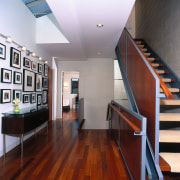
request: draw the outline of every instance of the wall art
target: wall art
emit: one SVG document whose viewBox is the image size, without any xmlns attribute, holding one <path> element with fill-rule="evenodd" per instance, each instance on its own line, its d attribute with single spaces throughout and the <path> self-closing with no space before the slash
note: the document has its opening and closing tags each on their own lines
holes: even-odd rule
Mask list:
<svg viewBox="0 0 180 180">
<path fill-rule="evenodd" d="M 22 73 L 14 71 L 14 84 L 22 84 Z"/>
<path fill-rule="evenodd" d="M 38 74 L 36 74 L 36 91 L 39 91 L 37 92 L 42 91 L 42 75 Z"/>
<path fill-rule="evenodd" d="M 43 70 L 43 65 L 38 63 L 38 73 L 42 74 Z"/>
<path fill-rule="evenodd" d="M 21 100 L 21 90 L 20 89 L 16 89 L 14 90 L 13 91 L 13 100 L 17 99 Z"/>
<path fill-rule="evenodd" d="M 11 101 L 11 89 L 1 89 L 1 103 L 10 103 Z"/>
<path fill-rule="evenodd" d="M 20 70 L 21 66 L 21 52 L 18 50 L 12 47 L 11 48 L 10 64 L 11 67 L 19 68 Z"/>
<path fill-rule="evenodd" d="M 1 59 L 5 60 L 6 58 L 6 46 L 0 43 L 0 59 Z"/>
<path fill-rule="evenodd" d="M 43 97 L 43 104 L 47 104 L 48 102 L 48 91 L 47 90 L 43 90 L 43 95 L 42 93 Z"/>
<path fill-rule="evenodd" d="M 35 73 L 31 71 L 24 69 L 23 72 L 23 91 L 26 92 L 33 92 L 35 89 Z"/>
<path fill-rule="evenodd" d="M 12 70 L 7 69 L 3 68 L 1 68 L 1 82 L 4 83 L 11 83 L 12 81 Z"/>
<path fill-rule="evenodd" d="M 48 78 L 44 77 L 42 79 L 42 87 L 44 88 L 48 88 Z"/>
<path fill-rule="evenodd" d="M 30 103 L 36 103 L 36 93 L 31 93 L 30 98 Z"/>
<path fill-rule="evenodd" d="M 33 61 L 32 62 L 31 69 L 35 71 L 37 71 L 37 63 Z"/>
<path fill-rule="evenodd" d="M 44 64 L 44 76 L 48 76 L 48 65 L 46 64 Z"/>
<path fill-rule="evenodd" d="M 31 68 L 31 60 L 25 57 L 24 58 L 23 66 L 28 67 L 26 68 Z"/>
<path fill-rule="evenodd" d="M 38 94 L 37 97 L 37 106 L 40 106 L 42 103 L 42 94 Z"/>
<path fill-rule="evenodd" d="M 28 94 L 23 94 L 23 103 L 29 103 L 30 97 L 30 95 Z"/>
</svg>

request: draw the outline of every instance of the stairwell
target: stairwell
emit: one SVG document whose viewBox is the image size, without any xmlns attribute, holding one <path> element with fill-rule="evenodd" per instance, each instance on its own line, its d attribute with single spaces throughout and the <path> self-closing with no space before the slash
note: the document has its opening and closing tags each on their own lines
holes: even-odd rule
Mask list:
<svg viewBox="0 0 180 180">
<path fill-rule="evenodd" d="M 159 163 L 162 171 L 168 171 L 176 173 L 180 173 L 180 91 L 179 86 L 180 88 L 180 83 L 177 77 L 172 71 L 157 55 L 148 45 L 144 40 L 140 39 L 134 41 L 136 42 L 136 43 L 139 47 L 144 55 L 145 55 L 149 62 L 156 71 L 160 77 L 163 82 L 165 83 L 169 90 L 173 95 L 174 99 L 168 99 L 164 96 L 163 95 L 163 90 L 164 89 L 160 88 L 160 93 L 162 93 L 162 97 L 160 100 L 160 112 L 159 119 L 160 123 L 159 138 Z"/>
</svg>

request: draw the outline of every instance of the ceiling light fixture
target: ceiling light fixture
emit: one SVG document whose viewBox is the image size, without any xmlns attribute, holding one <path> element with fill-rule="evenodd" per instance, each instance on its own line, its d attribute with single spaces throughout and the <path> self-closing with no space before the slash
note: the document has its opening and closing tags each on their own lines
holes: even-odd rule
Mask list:
<svg viewBox="0 0 180 180">
<path fill-rule="evenodd" d="M 33 58 L 34 57 L 37 55 L 34 53 L 31 54 Z"/>
<path fill-rule="evenodd" d="M 26 51 L 26 47 L 24 46 L 22 46 L 21 49 L 21 51 Z"/>
<path fill-rule="evenodd" d="M 101 28 L 105 25 L 101 24 L 97 24 L 98 29 L 99 28 Z"/>
</svg>

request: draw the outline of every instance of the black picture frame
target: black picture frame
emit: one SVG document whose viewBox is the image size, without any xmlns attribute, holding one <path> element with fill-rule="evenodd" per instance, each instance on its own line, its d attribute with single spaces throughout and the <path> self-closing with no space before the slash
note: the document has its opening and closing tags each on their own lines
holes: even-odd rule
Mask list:
<svg viewBox="0 0 180 180">
<path fill-rule="evenodd" d="M 3 68 L 1 68 L 1 82 L 4 83 L 12 83 L 12 70 L 7 69 Z"/>
<path fill-rule="evenodd" d="M 0 59 L 6 60 L 4 59 L 6 59 L 6 46 L 5 45 L 0 43 Z"/>
<path fill-rule="evenodd" d="M 39 63 L 38 64 L 38 73 L 42 74 L 43 72 L 43 65 Z"/>
<path fill-rule="evenodd" d="M 11 103 L 11 89 L 1 89 L 0 92 L 1 92 L 0 101 L 2 104 L 7 103 Z"/>
<path fill-rule="evenodd" d="M 35 88 L 35 73 L 26 69 L 23 69 L 23 91 L 26 92 L 34 92 Z"/>
<path fill-rule="evenodd" d="M 31 93 L 30 96 L 30 103 L 33 104 L 31 103 L 36 103 L 36 93 Z"/>
<path fill-rule="evenodd" d="M 48 78 L 46 77 L 42 77 L 42 87 L 44 88 L 48 88 Z"/>
<path fill-rule="evenodd" d="M 36 72 L 36 92 L 41 92 L 42 90 L 42 75 L 41 74 L 37 74 Z"/>
<path fill-rule="evenodd" d="M 22 84 L 22 73 L 20 72 L 14 71 L 14 76 L 13 83 L 16 84 Z"/>
<path fill-rule="evenodd" d="M 48 90 L 43 90 L 42 99 L 43 104 L 47 104 L 48 102 Z"/>
<path fill-rule="evenodd" d="M 79 79 L 77 78 L 72 78 L 71 81 L 71 94 L 78 94 L 79 88 Z"/>
<path fill-rule="evenodd" d="M 21 69 L 21 51 L 18 50 L 12 47 L 11 48 L 10 62 L 10 66 L 16 68 Z"/>
<path fill-rule="evenodd" d="M 48 65 L 46 64 L 44 64 L 44 76 L 46 76 L 47 78 L 48 74 Z"/>
<path fill-rule="evenodd" d="M 42 94 L 37 94 L 37 106 L 41 106 L 42 104 Z"/>
<path fill-rule="evenodd" d="M 35 71 L 37 71 L 37 63 L 33 61 L 32 61 L 31 65 L 31 69 Z"/>
<path fill-rule="evenodd" d="M 23 66 L 28 67 L 26 68 L 31 68 L 31 60 L 25 57 L 23 59 Z"/>
<path fill-rule="evenodd" d="M 13 92 L 13 100 L 18 99 L 21 101 L 21 95 L 22 91 L 19 89 L 14 89 Z"/>
<path fill-rule="evenodd" d="M 23 103 L 29 103 L 30 99 L 30 94 L 23 94 Z"/>
</svg>

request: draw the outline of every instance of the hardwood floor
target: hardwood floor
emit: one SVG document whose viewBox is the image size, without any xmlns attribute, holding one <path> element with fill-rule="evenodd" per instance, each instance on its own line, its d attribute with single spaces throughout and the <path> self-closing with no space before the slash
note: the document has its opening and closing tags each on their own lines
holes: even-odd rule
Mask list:
<svg viewBox="0 0 180 180">
<path fill-rule="evenodd" d="M 63 113 L 63 119 L 58 119 L 58 120 L 49 122 L 49 131 L 47 135 L 46 128 L 44 128 L 35 136 L 34 136 L 24 143 L 24 155 L 21 159 L 20 152 L 20 146 L 7 153 L 5 161 L 2 156 L 0 159 L 0 180 L 49 180 L 82 180 L 80 179 L 87 180 L 93 179 L 98 180 L 111 180 L 115 179 L 126 180 L 130 179 L 128 176 L 127 172 L 119 152 L 117 148 L 111 133 L 109 130 L 77 130 L 77 112 L 71 111 L 68 113 Z M 164 179 L 167 180 L 174 180 L 180 179 L 176 174 L 165 174 Z"/>
<path fill-rule="evenodd" d="M 49 122 L 49 131 L 47 135 L 46 129 L 41 130 L 36 136 L 34 136 L 24 143 L 24 156 L 21 160 L 20 151 L 20 146 L 6 154 L 6 160 L 0 159 L 0 180 L 7 180 L 21 179 L 30 180 L 45 180 L 58 179 L 67 180 L 96 179 L 100 180 L 119 179 L 129 179 L 121 157 L 116 147 L 116 145 L 110 131 L 106 130 L 76 130 L 76 113 L 72 112 L 71 114 L 66 114 L 63 119 Z M 71 118 L 71 120 L 67 119 Z"/>
</svg>

